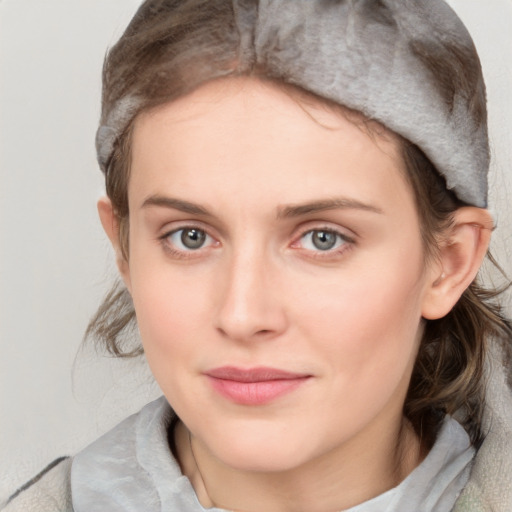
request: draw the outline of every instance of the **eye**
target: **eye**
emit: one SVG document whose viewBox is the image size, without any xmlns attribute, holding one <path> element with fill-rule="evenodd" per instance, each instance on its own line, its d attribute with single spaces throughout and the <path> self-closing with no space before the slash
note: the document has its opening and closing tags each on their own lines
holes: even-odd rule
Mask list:
<svg viewBox="0 0 512 512">
<path fill-rule="evenodd" d="M 207 245 L 211 244 L 213 240 L 204 230 L 193 227 L 185 227 L 172 232 L 165 236 L 166 241 L 176 249 L 182 251 L 194 251 L 202 248 Z"/>
<path fill-rule="evenodd" d="M 322 251 L 324 252 L 339 248 L 348 241 L 346 237 L 334 231 L 325 229 L 318 230 L 312 230 L 307 232 L 301 237 L 302 247 L 305 249 L 315 251 Z"/>
</svg>

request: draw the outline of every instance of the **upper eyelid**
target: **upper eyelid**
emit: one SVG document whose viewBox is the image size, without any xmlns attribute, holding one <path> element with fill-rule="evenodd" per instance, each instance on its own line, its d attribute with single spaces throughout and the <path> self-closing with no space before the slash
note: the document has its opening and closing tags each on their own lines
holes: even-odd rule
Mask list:
<svg viewBox="0 0 512 512">
<path fill-rule="evenodd" d="M 297 238 L 295 240 L 293 243 L 294 244 L 301 240 L 307 235 L 315 232 L 320 231 L 328 232 L 340 237 L 341 240 L 346 243 L 354 243 L 354 239 L 338 231 L 331 229 L 321 228 L 317 228 L 319 229 L 311 229 L 307 230 L 301 235 Z"/>
<path fill-rule="evenodd" d="M 189 228 L 190 229 L 198 229 L 205 232 L 209 236 L 216 239 L 219 238 L 212 233 L 214 230 L 200 221 L 184 220 L 178 220 L 174 221 L 165 223 L 159 231 L 159 238 L 164 238 L 178 231 Z M 169 225 L 174 224 L 172 227 Z"/>
<path fill-rule="evenodd" d="M 167 224 L 162 228 L 156 238 L 163 243 L 172 235 L 176 234 L 178 232 L 189 229 L 196 229 L 204 232 L 210 239 L 214 241 L 218 241 L 218 237 L 212 234 L 209 229 L 205 229 L 202 223 L 194 223 L 189 221 L 177 226 L 171 228 L 171 227 L 166 228 Z"/>
<path fill-rule="evenodd" d="M 337 225 L 329 221 L 321 220 L 309 220 L 294 228 L 291 234 L 291 244 L 295 243 L 308 233 L 316 231 L 328 231 L 336 234 L 350 242 L 355 242 L 358 237 L 357 233 L 348 228 Z M 199 229 L 203 231 L 214 240 L 218 242 L 227 237 L 217 229 L 200 220 L 190 219 L 181 219 L 165 223 L 159 231 L 158 238 L 163 239 L 178 231 L 189 228 L 194 229 Z"/>
<path fill-rule="evenodd" d="M 156 232 L 164 234 L 186 227 L 198 228 L 203 230 L 208 234 L 217 240 L 226 239 L 228 238 L 228 232 L 227 227 L 220 222 L 212 221 L 199 217 L 195 217 L 194 215 L 186 216 L 180 214 L 178 217 L 166 215 L 165 217 L 156 218 L 153 220 Z"/>
<path fill-rule="evenodd" d="M 322 221 L 308 221 L 297 228 L 293 237 L 295 241 L 308 233 L 315 231 L 327 231 L 335 233 L 348 240 L 354 241 L 359 236 L 354 231 L 348 228 L 340 226 L 330 222 Z"/>
<path fill-rule="evenodd" d="M 357 244 L 356 236 L 352 236 L 345 233 L 340 229 L 329 227 L 323 226 L 311 227 L 304 229 L 297 235 L 293 239 L 289 247 L 294 250 L 311 254 L 311 257 L 327 259 L 339 256 L 346 251 L 350 249 Z M 342 241 L 338 246 L 324 251 L 320 250 L 315 250 L 300 246 L 302 239 L 308 234 L 317 231 L 322 231 L 322 230 L 331 232 L 340 237 Z"/>
<path fill-rule="evenodd" d="M 219 242 L 205 230 L 189 224 L 169 230 L 158 236 L 158 243 L 162 246 L 163 250 L 170 254 L 174 257 L 180 259 L 193 259 L 201 256 L 206 251 L 214 246 Z M 186 248 L 179 247 L 176 243 L 172 243 L 169 238 L 179 232 L 188 229 L 198 229 L 205 232 L 206 236 L 210 238 L 210 242 L 196 249 Z"/>
</svg>

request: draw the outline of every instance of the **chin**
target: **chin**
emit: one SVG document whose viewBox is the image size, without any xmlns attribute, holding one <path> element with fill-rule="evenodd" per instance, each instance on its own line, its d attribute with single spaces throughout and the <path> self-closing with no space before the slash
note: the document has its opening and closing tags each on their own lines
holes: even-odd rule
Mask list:
<svg viewBox="0 0 512 512">
<path fill-rule="evenodd" d="M 213 447 L 211 451 L 215 457 L 227 466 L 240 471 L 257 472 L 284 472 L 298 467 L 315 457 L 318 447 L 307 444 L 309 436 L 301 437 L 289 429 L 283 428 L 259 428 L 254 426 L 246 428 L 239 427 L 235 432 L 229 429 L 225 429 L 223 435 L 214 439 L 205 439 L 207 445 Z"/>
<path fill-rule="evenodd" d="M 278 473 L 293 470 L 301 466 L 306 462 L 302 449 L 298 447 L 293 449 L 293 453 L 281 450 L 274 449 L 274 447 L 267 446 L 258 450 L 251 449 L 233 451 L 221 454 L 223 463 L 228 466 L 239 471 L 247 472 L 266 473 Z"/>
</svg>

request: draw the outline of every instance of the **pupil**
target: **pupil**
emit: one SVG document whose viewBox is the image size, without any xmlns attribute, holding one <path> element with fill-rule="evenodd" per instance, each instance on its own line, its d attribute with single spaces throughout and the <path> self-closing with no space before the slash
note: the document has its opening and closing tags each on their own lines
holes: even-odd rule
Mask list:
<svg viewBox="0 0 512 512">
<path fill-rule="evenodd" d="M 206 236 L 204 231 L 196 229 L 190 229 L 182 231 L 181 240 L 184 246 L 190 249 L 196 249 L 200 248 L 203 244 L 205 240 Z"/>
<path fill-rule="evenodd" d="M 320 250 L 327 250 L 331 249 L 335 246 L 336 242 L 336 236 L 334 233 L 326 231 L 317 231 L 313 233 L 313 243 L 316 248 Z"/>
</svg>

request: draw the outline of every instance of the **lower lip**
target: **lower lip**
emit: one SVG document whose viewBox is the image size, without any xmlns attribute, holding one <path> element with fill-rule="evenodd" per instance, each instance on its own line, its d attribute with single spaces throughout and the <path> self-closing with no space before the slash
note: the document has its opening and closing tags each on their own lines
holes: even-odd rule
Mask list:
<svg viewBox="0 0 512 512">
<path fill-rule="evenodd" d="M 224 397 L 235 403 L 243 405 L 261 405 L 266 404 L 286 394 L 290 393 L 307 381 L 310 377 L 303 377 L 291 379 L 285 379 L 251 382 L 244 382 L 208 377 L 213 388 Z"/>
</svg>

